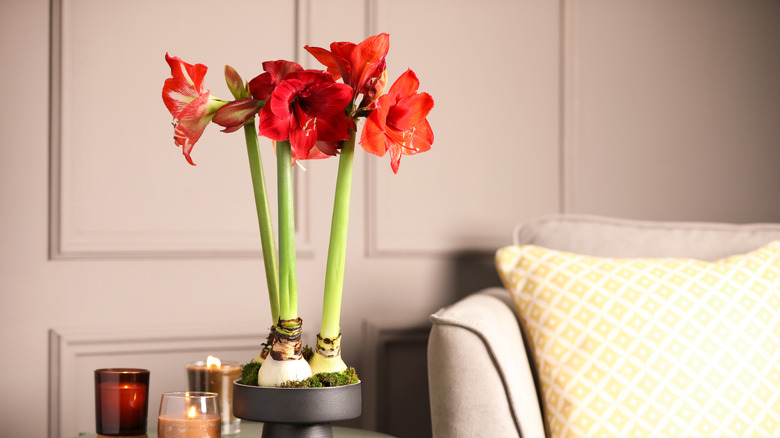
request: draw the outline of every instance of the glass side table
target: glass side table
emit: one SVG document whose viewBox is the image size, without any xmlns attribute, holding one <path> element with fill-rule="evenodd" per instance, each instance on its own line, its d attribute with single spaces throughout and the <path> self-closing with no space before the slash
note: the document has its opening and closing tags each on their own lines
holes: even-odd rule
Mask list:
<svg viewBox="0 0 780 438">
<path fill-rule="evenodd" d="M 333 434 L 334 438 L 393 438 L 392 436 L 378 432 L 362 430 L 351 428 L 332 426 Z M 223 435 L 223 438 L 260 438 L 262 431 L 262 423 L 253 422 L 241 420 L 241 433 L 233 435 Z M 77 438 L 96 438 L 95 433 L 80 433 Z M 156 430 L 147 430 L 148 438 L 157 438 Z"/>
</svg>

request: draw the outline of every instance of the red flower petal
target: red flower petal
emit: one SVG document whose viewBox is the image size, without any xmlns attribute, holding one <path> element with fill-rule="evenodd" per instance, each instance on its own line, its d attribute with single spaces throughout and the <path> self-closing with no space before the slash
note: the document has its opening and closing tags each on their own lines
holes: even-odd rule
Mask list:
<svg viewBox="0 0 780 438">
<path fill-rule="evenodd" d="M 283 79 L 287 74 L 304 70 L 301 66 L 294 62 L 282 60 L 276 61 L 268 61 L 263 63 L 263 67 L 266 73 L 259 75 L 250 81 L 248 85 L 253 98 L 262 101 L 268 101 L 274 88 L 280 84 Z"/>
<path fill-rule="evenodd" d="M 387 84 L 388 74 L 386 68 L 385 68 L 380 75 L 371 82 L 365 92 L 364 97 L 359 106 L 359 108 L 365 108 L 370 107 L 385 90 Z"/>
<path fill-rule="evenodd" d="M 290 129 L 290 142 L 292 149 L 294 158 L 308 157 L 310 151 L 314 146 L 317 140 L 317 118 L 306 114 L 297 104 L 293 109 L 294 115 L 289 119 Z"/>
<path fill-rule="evenodd" d="M 338 58 L 344 59 L 346 61 L 350 59 L 352 52 L 356 49 L 356 44 L 349 42 L 332 42 L 329 47 L 332 53 Z M 349 68 L 350 66 L 348 62 L 346 64 Z M 349 77 L 349 75 L 346 76 Z"/>
<path fill-rule="evenodd" d="M 269 99 L 266 103 L 265 107 L 269 107 L 272 112 L 278 117 L 285 119 L 289 119 L 291 116 L 291 108 L 290 108 L 294 98 L 303 90 L 303 85 L 299 80 L 293 79 L 289 79 L 284 81 L 277 86 Z"/>
<path fill-rule="evenodd" d="M 348 85 L 331 82 L 321 82 L 311 86 L 306 90 L 311 94 L 303 99 L 304 103 L 311 111 L 311 113 L 321 117 L 325 117 L 340 113 L 343 114 L 352 97 L 352 89 Z"/>
<path fill-rule="evenodd" d="M 188 64 L 177 57 L 171 56 L 166 52 L 166 60 L 171 69 L 171 74 L 172 78 L 182 80 L 194 87 L 200 91 L 202 91 L 203 80 L 208 68 L 202 64 Z"/>
<path fill-rule="evenodd" d="M 338 80 L 342 77 L 349 78 L 350 71 L 349 70 L 349 64 L 345 58 L 323 48 L 317 47 L 311 47 L 307 45 L 303 48 L 306 50 L 312 55 L 322 64 L 326 67 L 328 72 L 332 75 L 334 80 Z"/>
<path fill-rule="evenodd" d="M 401 152 L 402 149 L 398 143 L 392 143 L 389 148 L 391 155 L 391 168 L 396 175 L 400 167 Z"/>
<path fill-rule="evenodd" d="M 365 151 L 381 157 L 386 153 L 387 149 L 386 143 L 385 122 L 387 112 L 386 108 L 379 108 L 371 113 L 366 119 L 361 135 L 360 144 Z"/>
<path fill-rule="evenodd" d="M 284 78 L 287 74 L 295 72 L 302 71 L 303 67 L 297 63 L 291 61 L 281 60 L 269 61 L 263 62 L 263 69 L 271 75 L 274 83 L 278 85 Z"/>
<path fill-rule="evenodd" d="M 358 44 L 356 48 L 352 51 L 350 61 L 352 68 L 352 76 L 350 84 L 360 93 L 365 93 L 369 84 L 370 80 L 379 76 L 385 68 L 385 58 L 389 49 L 389 34 L 382 33 L 371 37 Z"/>
<path fill-rule="evenodd" d="M 271 74 L 266 72 L 259 75 L 249 81 L 248 85 L 252 98 L 253 98 L 259 101 L 267 101 L 276 85 L 273 81 Z"/>
<path fill-rule="evenodd" d="M 342 141 L 325 141 L 319 140 L 315 143 L 315 147 L 310 151 L 308 159 L 319 159 L 326 158 L 337 155 L 341 147 Z"/>
<path fill-rule="evenodd" d="M 276 116 L 271 110 L 270 105 L 266 104 L 260 112 L 258 129 L 259 135 L 278 141 L 284 141 L 289 139 L 289 129 L 290 125 L 288 119 Z"/>
<path fill-rule="evenodd" d="M 352 121 L 342 113 L 331 117 L 316 117 L 315 131 L 317 140 L 327 141 L 331 142 L 336 141 L 341 141 L 349 139 L 350 135 L 349 129 Z"/>
<path fill-rule="evenodd" d="M 392 96 L 396 101 L 400 98 L 414 95 L 417 91 L 419 87 L 419 81 L 415 73 L 410 69 L 409 69 L 401 75 L 393 84 L 388 92 L 388 94 Z"/>
<path fill-rule="evenodd" d="M 413 135 L 411 142 L 411 147 L 406 148 L 404 153 L 408 155 L 412 155 L 420 152 L 424 152 L 430 150 L 434 140 L 434 135 L 429 123 L 426 119 L 416 126 Z"/>
<path fill-rule="evenodd" d="M 433 107 L 434 103 L 432 97 L 427 93 L 421 93 L 401 99 L 390 108 L 387 118 L 387 124 L 391 125 L 394 129 L 405 130 L 412 129 L 428 116 Z"/>
<path fill-rule="evenodd" d="M 195 88 L 182 79 L 172 78 L 165 79 L 165 81 L 162 93 L 162 98 L 165 105 L 174 118 L 193 100 L 199 96 L 200 92 Z"/>
<path fill-rule="evenodd" d="M 174 139 L 176 144 L 182 147 L 183 153 L 190 164 L 195 165 L 190 156 L 192 148 L 199 139 L 214 115 L 208 113 L 209 92 L 203 94 L 193 101 L 179 114 L 179 118 L 174 120 L 175 128 Z"/>
</svg>

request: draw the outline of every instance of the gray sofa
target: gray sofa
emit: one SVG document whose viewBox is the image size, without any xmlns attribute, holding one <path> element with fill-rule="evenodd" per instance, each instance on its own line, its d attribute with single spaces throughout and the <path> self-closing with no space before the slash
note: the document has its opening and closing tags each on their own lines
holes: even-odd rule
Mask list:
<svg viewBox="0 0 780 438">
<path fill-rule="evenodd" d="M 428 362 L 433 436 L 442 438 L 473 437 L 519 437 L 530 438 L 545 437 L 543 411 L 535 382 L 533 359 L 529 358 L 515 308 L 508 292 L 500 287 L 477 292 L 431 315 L 432 327 L 428 347 Z M 541 218 L 518 226 L 514 234 L 513 244 L 532 244 L 553 249 L 603 257 L 687 257 L 713 261 L 729 255 L 748 252 L 774 240 L 780 240 L 780 224 L 731 224 L 635 221 L 589 216 L 560 215 Z"/>
</svg>

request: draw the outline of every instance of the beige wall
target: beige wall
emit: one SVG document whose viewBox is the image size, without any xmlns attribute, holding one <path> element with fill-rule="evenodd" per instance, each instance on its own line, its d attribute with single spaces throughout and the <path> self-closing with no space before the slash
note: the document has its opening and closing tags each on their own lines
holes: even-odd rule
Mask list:
<svg viewBox="0 0 780 438">
<path fill-rule="evenodd" d="M 193 151 L 198 167 L 189 167 L 171 142 L 170 118 L 159 97 L 166 73 L 165 51 L 211 66 L 206 85 L 217 95 L 228 96 L 220 70 L 228 62 L 249 78 L 257 73 L 261 60 L 296 57 L 295 42 L 324 46 L 335 40 L 357 40 L 381 30 L 391 33 L 390 79 L 412 66 L 437 103 L 430 120 L 437 137 L 432 152 L 403 159 L 398 176 L 391 173 L 388 160 L 359 154 L 354 183 L 343 326 L 346 358 L 357 366 L 372 363 L 371 344 L 365 349 L 362 324 L 396 326 L 423 321 L 430 312 L 475 288 L 495 281 L 487 254 L 508 241 L 513 224 L 538 215 L 563 211 L 666 220 L 780 221 L 780 122 L 780 3 L 772 1 L 546 1 L 343 0 L 336 2 L 289 2 L 235 1 L 234 11 L 215 10 L 212 1 L 188 1 L 180 11 L 175 2 L 62 0 L 63 21 L 53 38 L 62 45 L 55 129 L 49 129 L 49 1 L 7 0 L 0 3 L 0 94 L 4 101 L 0 129 L 0 293 L 0 350 L 4 364 L 0 385 L 13 401 L 0 410 L 1 436 L 47 436 L 48 333 L 51 328 L 74 339 L 111 341 L 105 329 L 123 327 L 119 337 L 141 331 L 153 337 L 193 325 L 195 334 L 264 332 L 266 300 L 259 258 L 250 256 L 258 247 L 244 147 L 240 134 L 224 135 L 212 127 Z M 307 163 L 307 172 L 298 171 L 299 267 L 302 315 L 312 332 L 317 325 L 335 162 Z M 77 419 L 60 418 L 63 437 L 90 426 L 90 369 L 97 366 L 122 366 L 130 357 L 88 350 L 89 360 L 75 354 L 67 359 L 75 380 L 64 386 L 78 400 Z M 158 392 L 180 383 L 170 380 L 153 384 Z M 158 356 L 150 359 L 159 376 L 166 374 Z M 187 351 L 193 354 L 211 346 L 199 343 Z"/>
</svg>

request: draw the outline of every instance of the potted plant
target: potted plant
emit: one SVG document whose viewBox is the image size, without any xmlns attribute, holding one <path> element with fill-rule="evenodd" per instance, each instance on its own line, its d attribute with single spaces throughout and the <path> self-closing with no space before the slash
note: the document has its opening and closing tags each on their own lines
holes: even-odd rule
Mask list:
<svg viewBox="0 0 780 438">
<path fill-rule="evenodd" d="M 430 150 L 434 134 L 427 120 L 434 103 L 430 94 L 418 92 L 419 82 L 411 68 L 398 77 L 386 93 L 387 73 L 385 58 L 389 49 L 389 34 L 383 33 L 368 38 L 360 43 L 334 42 L 327 48 L 304 46 L 324 66 L 325 70 L 308 70 L 293 62 L 284 60 L 268 61 L 262 64 L 264 72 L 246 82 L 231 66 L 225 66 L 225 78 L 234 100 L 215 98 L 203 85 L 207 67 L 201 64 L 189 64 L 177 57 L 165 54 L 172 73 L 163 86 L 163 101 L 173 116 L 174 140 L 190 164 L 194 165 L 191 155 L 193 147 L 209 124 L 214 123 L 222 127 L 224 132 L 244 131 L 251 171 L 270 304 L 271 328 L 267 343 L 254 362 L 257 370 L 257 386 L 278 387 L 292 381 L 300 381 L 320 373 L 343 372 L 349 370 L 341 357 L 340 319 L 352 172 L 356 143 L 366 152 L 382 157 L 389 152 L 393 173 L 398 172 L 401 157 Z M 339 157 L 323 297 L 322 322 L 313 353 L 308 361 L 304 359 L 301 339 L 302 322 L 298 315 L 293 198 L 293 165 L 296 161 Z M 276 157 L 278 208 L 278 255 L 257 135 L 273 140 Z M 361 118 L 365 122 L 358 135 Z"/>
</svg>

